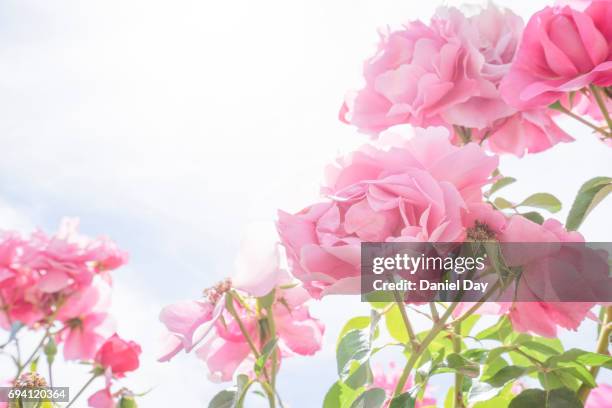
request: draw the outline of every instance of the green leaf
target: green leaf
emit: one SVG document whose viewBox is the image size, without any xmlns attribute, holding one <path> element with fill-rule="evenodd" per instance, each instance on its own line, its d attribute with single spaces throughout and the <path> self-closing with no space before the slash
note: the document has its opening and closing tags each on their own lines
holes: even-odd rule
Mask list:
<svg viewBox="0 0 612 408">
<path fill-rule="evenodd" d="M 585 366 L 606 366 L 612 364 L 612 356 L 595 353 L 573 348 L 565 352 L 559 356 L 551 358 L 551 363 L 562 362 L 576 362 L 581 364 Z"/>
<path fill-rule="evenodd" d="M 461 324 L 460 330 L 460 334 L 465 337 L 470 335 L 470 333 L 472 329 L 481 317 L 478 315 L 472 315 L 463 320 Z"/>
<path fill-rule="evenodd" d="M 236 396 L 236 391 L 230 390 L 224 390 L 216 394 L 209 404 L 208 408 L 234 408 L 234 403 Z"/>
<path fill-rule="evenodd" d="M 132 397 L 125 396 L 120 399 L 119 408 L 137 408 L 137 406 L 136 402 L 133 397 Z"/>
<path fill-rule="evenodd" d="M 324 398 L 323 408 L 340 408 L 349 407 L 356 397 L 358 392 L 352 389 L 345 384 L 339 381 L 335 382 L 329 390 Z"/>
<path fill-rule="evenodd" d="M 495 397 L 499 394 L 502 389 L 501 387 L 495 387 L 490 384 L 482 382 L 474 381 L 468 393 L 467 400 L 470 405 L 475 403 L 489 400 Z"/>
<path fill-rule="evenodd" d="M 278 340 L 277 338 L 269 340 L 263 348 L 261 353 L 257 360 L 256 360 L 254 368 L 255 372 L 259 375 L 262 371 L 267 361 L 277 346 Z"/>
<path fill-rule="evenodd" d="M 479 365 L 475 363 L 468 360 L 457 353 L 453 353 L 448 355 L 446 359 L 448 368 L 453 370 L 468 377 L 473 378 L 477 377 L 480 373 L 480 369 Z"/>
<path fill-rule="evenodd" d="M 275 289 L 272 289 L 268 294 L 264 296 L 257 299 L 258 302 L 261 308 L 264 309 L 270 308 L 273 304 L 276 298 Z"/>
<path fill-rule="evenodd" d="M 416 401 L 411 395 L 408 391 L 392 399 L 390 403 L 389 408 L 414 408 L 415 406 Z"/>
<path fill-rule="evenodd" d="M 552 213 L 555 213 L 561 210 L 561 203 L 556 197 L 551 194 L 547 193 L 537 193 L 530 196 L 521 202 L 518 206 L 525 206 L 539 208 L 547 210 Z"/>
<path fill-rule="evenodd" d="M 612 178 L 608 177 L 595 177 L 582 185 L 572 205 L 566 221 L 566 228 L 569 230 L 577 230 L 580 226 L 586 217 L 612 190 Z"/>
<path fill-rule="evenodd" d="M 384 403 L 386 399 L 386 393 L 383 389 L 379 388 L 373 388 L 363 392 L 351 405 L 350 408 L 377 408 L 381 407 Z"/>
<path fill-rule="evenodd" d="M 535 211 L 529 211 L 531 212 L 521 213 L 520 215 L 530 220 L 531 221 L 540 225 L 544 223 L 544 217 L 539 213 Z"/>
<path fill-rule="evenodd" d="M 492 195 L 499 190 L 517 181 L 515 178 L 511 177 L 503 177 L 494 183 L 486 194 L 484 195 L 488 197 Z"/>
<path fill-rule="evenodd" d="M 385 315 L 385 321 L 387 329 L 392 338 L 396 340 L 401 343 L 406 344 L 409 340 L 407 332 L 402 319 L 401 313 L 397 304 L 396 303 Z"/>
<path fill-rule="evenodd" d="M 509 382 L 517 379 L 524 375 L 529 371 L 527 368 L 516 366 L 510 365 L 502 368 L 498 371 L 492 376 L 483 381 L 493 386 L 501 388 L 502 387 Z"/>
<path fill-rule="evenodd" d="M 501 197 L 497 197 L 494 201 L 493 203 L 496 208 L 500 210 L 512 208 L 514 208 L 514 204 L 507 200 Z"/>
<path fill-rule="evenodd" d="M 249 378 L 246 374 L 241 374 L 237 376 L 236 383 L 236 389 L 237 387 L 234 406 L 236 408 L 243 408 L 246 395 L 249 389 L 253 382 Z"/>
<path fill-rule="evenodd" d="M 504 316 L 505 317 L 500 318 L 496 324 L 482 331 L 475 336 L 479 340 L 496 340 L 502 342 L 513 332 L 512 326 L 508 318 Z"/>
<path fill-rule="evenodd" d="M 349 374 L 344 381 L 346 385 L 347 385 L 353 389 L 357 389 L 366 384 L 372 382 L 373 375 L 368 361 L 362 364 L 360 364 L 354 361 L 352 365 L 354 366 L 349 370 Z"/>
<path fill-rule="evenodd" d="M 453 408 L 454 402 L 454 387 L 450 387 L 447 392 L 444 403 L 444 408 Z"/>
<path fill-rule="evenodd" d="M 370 353 L 370 349 L 369 332 L 366 330 L 351 330 L 342 338 L 338 346 L 337 353 L 337 365 L 338 373 L 343 380 L 350 374 L 351 362 L 355 361 L 361 364 L 368 360 Z"/>
<path fill-rule="evenodd" d="M 521 343 L 521 347 L 533 351 L 537 352 L 538 355 L 533 357 L 545 356 L 543 357 L 549 357 L 555 355 L 559 355 L 560 351 L 541 341 L 532 340 Z"/>
<path fill-rule="evenodd" d="M 511 401 L 509 408 L 583 408 L 583 404 L 581 402 L 573 392 L 565 388 L 561 388 L 550 391 L 546 391 L 538 389 L 531 389 L 525 390 Z"/>
<path fill-rule="evenodd" d="M 340 332 L 337 342 L 337 347 L 342 339 L 349 331 L 354 330 L 365 329 L 370 326 L 370 316 L 357 316 L 350 319 L 344 326 Z"/>
</svg>

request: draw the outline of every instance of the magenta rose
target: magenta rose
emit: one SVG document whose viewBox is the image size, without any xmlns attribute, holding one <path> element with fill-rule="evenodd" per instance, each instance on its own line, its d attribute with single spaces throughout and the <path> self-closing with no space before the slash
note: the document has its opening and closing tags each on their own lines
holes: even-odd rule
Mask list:
<svg viewBox="0 0 612 408">
<path fill-rule="evenodd" d="M 528 23 L 519 50 L 508 75 L 503 80 L 500 89 L 505 100 L 512 105 L 522 109 L 527 108 L 544 107 L 560 99 L 564 93 L 579 90 L 591 84 L 605 87 L 612 85 L 612 27 L 609 23 L 612 19 L 612 3 L 608 1 L 594 1 L 582 12 L 569 7 L 547 7 L 533 16 Z"/>
</svg>

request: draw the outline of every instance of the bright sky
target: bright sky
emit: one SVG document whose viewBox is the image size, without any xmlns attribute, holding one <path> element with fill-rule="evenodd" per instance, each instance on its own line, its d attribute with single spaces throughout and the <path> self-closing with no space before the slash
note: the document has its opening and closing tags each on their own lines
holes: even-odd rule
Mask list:
<svg viewBox="0 0 612 408">
<path fill-rule="evenodd" d="M 364 140 L 336 119 L 344 91 L 360 85 L 360 66 L 377 41 L 376 27 L 430 16 L 439 2 L 397 0 L 271 1 L 230 0 L 219 2 L 196 0 L 146 1 L 3 0 L 0 4 L 0 101 L 3 156 L 0 162 L 0 218 L 2 228 L 55 228 L 63 215 L 80 216 L 84 233 L 110 235 L 131 253 L 131 264 L 116 274 L 115 311 L 120 317 L 122 334 L 140 340 L 145 348 L 143 370 L 132 381 L 140 390 L 153 389 L 141 404 L 146 407 L 203 406 L 218 387 L 207 382 L 203 365 L 191 355 L 163 365 L 155 363 L 156 335 L 162 330 L 156 319 L 162 305 L 194 296 L 230 272 L 241 229 L 248 221 L 273 219 L 277 207 L 294 211 L 316 198 L 323 165 L 339 151 Z M 507 189 L 509 197 L 521 198 L 546 186 L 568 206 L 581 183 L 594 176 L 612 174 L 610 152 L 579 126 L 570 126 L 578 142 L 524 160 L 504 159 L 502 170 L 520 181 Z M 335 378 L 333 345 L 343 320 L 364 308 L 358 301 L 331 299 L 312 308 L 328 325 L 325 350 L 315 358 L 286 360 L 280 380 L 281 391 L 294 408 L 320 406 L 324 393 Z M 610 200 L 595 211 L 582 230 L 590 241 L 610 240 Z M 502 1 L 524 16 L 546 4 L 541 1 Z M 73 365 L 62 374 L 68 384 L 81 370 Z M 564 336 L 570 343 L 591 341 Z M 302 385 L 308 378 L 309 390 Z"/>
</svg>

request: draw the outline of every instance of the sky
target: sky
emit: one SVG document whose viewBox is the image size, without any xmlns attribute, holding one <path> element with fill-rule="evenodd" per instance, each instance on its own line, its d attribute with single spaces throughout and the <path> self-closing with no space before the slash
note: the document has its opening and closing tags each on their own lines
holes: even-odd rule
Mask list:
<svg viewBox="0 0 612 408">
<path fill-rule="evenodd" d="M 0 162 L 0 227 L 28 231 L 37 226 L 52 231 L 63 216 L 79 216 L 83 233 L 110 236 L 131 254 L 131 262 L 115 274 L 114 311 L 119 317 L 121 335 L 138 339 L 144 346 L 143 369 L 127 382 L 142 391 L 152 389 L 141 401 L 144 407 L 203 406 L 221 386 L 207 382 L 205 366 L 191 354 L 162 365 L 154 361 L 158 335 L 162 329 L 156 318 L 162 306 L 183 299 L 197 298 L 203 289 L 230 274 L 242 230 L 250 221 L 272 221 L 278 208 L 294 212 L 317 198 L 324 165 L 336 155 L 366 140 L 336 118 L 345 91 L 360 86 L 362 61 L 374 51 L 378 27 L 429 18 L 440 2 L 340 0 L 329 1 L 229 0 L 218 2 L 195 0 L 152 1 L 134 0 L 87 2 L 72 0 L 0 0 L 0 131 L 3 153 Z M 523 159 L 503 158 L 503 172 L 520 180 L 506 189 L 508 198 L 519 199 L 544 189 L 558 196 L 566 206 L 556 217 L 563 220 L 579 186 L 590 177 L 612 174 L 610 151 L 580 126 L 569 122 L 562 124 L 578 141 Z M 280 391 L 294 408 L 319 406 L 325 392 L 335 379 L 334 344 L 343 322 L 352 314 L 368 312 L 356 299 L 334 298 L 313 305 L 313 313 L 327 324 L 324 350 L 315 357 L 287 360 L 280 377 Z M 611 199 L 594 211 L 581 230 L 590 241 L 610 241 Z M 541 1 L 498 1 L 525 16 L 548 3 Z M 79 382 L 80 367 L 67 366 L 58 381 Z M 593 339 L 565 333 L 562 338 L 569 344 L 593 344 Z M 303 387 L 301 379 L 308 379 L 309 388 Z"/>
</svg>

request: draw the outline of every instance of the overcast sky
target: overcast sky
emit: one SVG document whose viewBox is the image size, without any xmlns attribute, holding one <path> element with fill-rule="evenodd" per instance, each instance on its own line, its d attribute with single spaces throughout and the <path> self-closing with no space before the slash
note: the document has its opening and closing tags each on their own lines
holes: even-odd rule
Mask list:
<svg viewBox="0 0 612 408">
<path fill-rule="evenodd" d="M 120 333 L 144 343 L 143 370 L 130 381 L 140 390 L 153 389 L 142 402 L 144 407 L 203 406 L 219 387 L 207 382 L 205 367 L 191 355 L 163 365 L 155 362 L 156 337 L 161 328 L 156 319 L 162 305 L 198 296 L 203 289 L 230 273 L 240 231 L 249 221 L 272 220 L 277 208 L 296 210 L 316 198 L 324 164 L 338 152 L 365 140 L 336 118 L 345 91 L 360 85 L 361 62 L 372 53 L 377 40 L 376 28 L 386 24 L 397 25 L 415 18 L 429 19 L 439 2 L 378 0 L 288 1 L 117 0 L 93 1 L 4 0 L 0 2 L 0 128 L 2 153 L 0 163 L 0 226 L 28 231 L 36 225 L 52 231 L 64 215 L 81 217 L 84 233 L 109 235 L 132 254 L 130 265 L 116 273 L 115 312 L 120 316 Z M 582 127 L 566 124 L 578 141 L 520 161 L 509 157 L 502 162 L 502 171 L 520 181 L 507 189 L 509 198 L 519 199 L 543 189 L 558 196 L 567 207 L 558 215 L 562 221 L 579 185 L 591 177 L 612 174 L 611 153 Z M 333 343 L 344 319 L 365 308 L 357 300 L 331 299 L 312 307 L 327 325 L 326 348 L 317 358 L 285 360 L 280 380 L 281 392 L 294 408 L 319 406 L 326 390 L 335 379 Z M 582 230 L 590 241 L 610 241 L 611 199 L 592 214 Z M 547 3 L 540 1 L 504 1 L 524 16 Z M 75 379 L 81 367 L 69 367 L 62 375 L 67 384 Z M 593 341 L 563 335 L 568 343 Z M 314 389 L 305 389 L 303 379 Z"/>
</svg>

